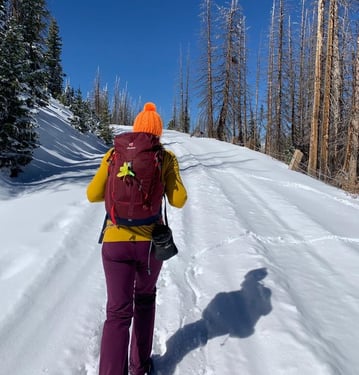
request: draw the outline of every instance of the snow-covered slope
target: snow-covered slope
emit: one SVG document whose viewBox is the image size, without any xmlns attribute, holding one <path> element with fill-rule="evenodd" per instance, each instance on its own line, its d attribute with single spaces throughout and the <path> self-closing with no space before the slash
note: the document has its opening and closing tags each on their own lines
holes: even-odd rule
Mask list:
<svg viewBox="0 0 359 375">
<path fill-rule="evenodd" d="M 55 180 L 58 174 L 62 175 L 66 173 L 68 177 L 72 176 L 79 178 L 86 173 L 89 168 L 93 167 L 93 160 L 96 160 L 106 149 L 101 140 L 92 134 L 82 134 L 75 130 L 70 124 L 71 112 L 55 100 L 51 100 L 48 107 L 40 109 L 37 117 L 39 129 L 38 130 L 41 146 L 34 151 L 34 159 L 29 165 L 24 168 L 24 173 L 21 173 L 16 180 L 17 184 L 41 181 L 48 179 Z"/>
<path fill-rule="evenodd" d="M 198 138 L 166 130 L 162 139 L 165 146 L 176 153 L 189 196 L 188 204 L 181 210 L 169 208 L 169 219 L 180 254 L 165 263 L 158 284 L 157 314 L 153 353 L 157 370 L 164 375 L 215 375 L 219 374 L 264 375 L 354 375 L 358 373 L 359 363 L 356 346 L 359 341 L 359 236 L 358 225 L 359 201 L 339 190 L 287 169 L 286 165 L 251 150 L 210 139 Z M 86 201 L 85 189 L 105 149 L 93 136 L 79 136 L 66 122 L 67 114 L 54 104 L 39 114 L 43 147 L 36 152 L 36 160 L 17 183 L 3 180 L 0 190 L 0 223 L 1 233 L 0 266 L 0 374 L 33 375 L 65 375 L 96 374 L 101 333 L 106 297 L 98 237 L 104 214 L 103 204 L 91 204 Z M 119 126 L 119 131 L 131 129 Z"/>
</svg>

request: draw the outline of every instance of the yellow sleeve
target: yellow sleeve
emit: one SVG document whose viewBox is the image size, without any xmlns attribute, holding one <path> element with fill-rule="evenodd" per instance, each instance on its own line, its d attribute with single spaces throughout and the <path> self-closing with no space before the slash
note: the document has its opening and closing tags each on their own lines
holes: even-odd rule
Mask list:
<svg viewBox="0 0 359 375">
<path fill-rule="evenodd" d="M 173 206 L 179 208 L 183 207 L 187 200 L 187 193 L 184 185 L 181 178 L 180 174 L 179 165 L 176 157 L 174 153 L 166 149 L 164 154 L 163 171 L 163 175 L 165 186 L 165 192 L 169 202 Z"/>
<path fill-rule="evenodd" d="M 96 173 L 89 184 L 87 188 L 87 197 L 90 202 L 100 202 L 104 201 L 105 192 L 105 188 L 108 175 L 108 161 L 110 156 L 114 149 L 110 149 L 104 156 L 98 169 Z"/>
<path fill-rule="evenodd" d="M 176 156 L 170 151 L 166 150 L 164 154 L 163 171 L 163 178 L 165 186 L 165 192 L 169 202 L 173 206 L 179 208 L 183 207 L 187 199 L 187 193 L 182 181 L 180 174 L 178 162 Z M 104 202 L 105 190 L 108 174 L 108 161 L 113 149 L 110 149 L 103 158 L 100 166 L 87 188 L 87 197 L 90 202 Z"/>
</svg>

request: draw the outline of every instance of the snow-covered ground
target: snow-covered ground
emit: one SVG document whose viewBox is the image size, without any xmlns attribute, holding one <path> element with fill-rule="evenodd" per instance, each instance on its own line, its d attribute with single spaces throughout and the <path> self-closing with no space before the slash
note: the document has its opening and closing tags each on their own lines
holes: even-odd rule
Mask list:
<svg viewBox="0 0 359 375">
<path fill-rule="evenodd" d="M 287 166 L 260 153 L 219 141 L 194 137 L 166 130 L 162 139 L 165 146 L 177 154 L 189 198 L 186 206 L 180 210 L 169 208 L 169 219 L 180 254 L 165 263 L 158 284 L 157 313 L 153 352 L 156 367 L 164 375 L 355 375 L 359 373 L 359 357 L 357 353 L 359 340 L 359 200 L 341 191 L 298 173 L 288 170 Z M 104 205 L 87 203 L 85 190 L 106 148 L 91 135 L 80 135 L 68 125 L 68 112 L 54 102 L 39 114 L 42 147 L 36 151 L 34 162 L 16 182 L 0 177 L 0 218 L 1 238 L 0 261 L 0 375 L 96 375 L 99 349 L 106 298 L 100 251 L 97 241 L 104 214 Z M 127 127 L 119 127 L 119 131 L 131 129 Z"/>
</svg>

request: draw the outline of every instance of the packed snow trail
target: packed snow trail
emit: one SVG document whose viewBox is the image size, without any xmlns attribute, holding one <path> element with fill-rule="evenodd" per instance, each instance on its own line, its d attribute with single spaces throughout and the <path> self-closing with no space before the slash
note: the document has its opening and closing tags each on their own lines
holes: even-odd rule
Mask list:
<svg viewBox="0 0 359 375">
<path fill-rule="evenodd" d="M 353 291 L 357 283 L 358 249 L 359 240 L 357 230 L 358 202 L 330 194 L 333 189 L 306 177 L 287 170 L 286 166 L 265 156 L 214 141 L 202 139 L 193 140 L 184 147 L 182 138 L 179 143 L 170 143 L 179 158 L 184 179 L 189 190 L 189 201 L 180 220 L 173 212 L 174 226 L 179 233 L 180 248 L 184 248 L 183 267 L 168 262 L 166 287 L 161 289 L 162 294 L 158 320 L 162 321 L 167 313 L 181 327 L 198 319 L 215 292 L 222 292 L 224 279 L 226 290 L 238 290 L 246 271 L 267 268 L 269 275 L 264 284 L 274 290 L 272 298 L 276 303 L 271 315 L 258 321 L 256 329 L 264 331 L 244 341 L 224 341 L 219 338 L 191 354 L 187 366 L 179 362 L 178 373 L 189 373 L 195 367 L 198 374 L 215 374 L 224 369 L 226 373 L 262 374 L 294 373 L 299 374 L 349 374 L 357 372 L 348 358 L 356 359 L 351 340 L 344 340 L 348 334 L 347 322 L 351 320 L 357 329 L 359 320 L 350 318 L 358 314 L 358 298 L 348 293 L 343 296 L 343 290 Z M 166 341 L 175 331 L 175 324 L 157 333 L 158 352 L 166 352 Z M 270 343 L 272 347 L 267 356 L 264 347 L 262 354 L 260 348 Z M 234 351 L 243 359 L 244 367 L 233 356 Z M 197 337 L 186 337 L 181 340 L 186 344 Z M 170 367 L 164 363 L 164 373 L 171 373 Z M 273 320 L 273 327 L 280 324 L 279 330 L 265 324 Z M 262 297 L 253 295 L 260 304 Z M 295 327 L 294 331 L 288 332 L 287 327 Z M 221 352 L 220 359 L 212 352 Z M 232 316 L 234 326 L 238 316 Z M 336 339 L 339 331 L 343 340 Z M 353 214 L 348 216 L 347 205 Z M 180 296 L 177 303 L 173 296 Z M 171 358 L 177 358 L 174 350 Z M 174 290 L 167 289 L 170 284 Z M 220 281 L 217 289 L 216 280 Z"/>
<path fill-rule="evenodd" d="M 177 155 L 189 198 L 185 207 L 180 210 L 168 207 L 169 220 L 180 255 L 165 263 L 158 283 L 156 323 L 153 352 L 157 373 L 164 375 L 215 375 L 220 374 L 273 375 L 355 375 L 359 366 L 356 345 L 359 340 L 359 293 L 358 289 L 359 241 L 358 224 L 359 202 L 345 193 L 300 174 L 288 170 L 287 166 L 264 155 L 244 148 L 209 139 L 197 138 L 171 131 L 164 131 L 163 143 Z M 72 171 L 47 177 L 46 183 L 31 182 L 8 200 L 1 200 L 1 220 L 3 247 L 0 254 L 0 290 L 2 310 L 0 314 L 0 374 L 33 375 L 97 375 L 98 356 L 106 299 L 100 249 L 97 241 L 104 214 L 103 204 L 88 204 L 85 195 L 86 186 L 100 160 L 98 156 L 77 169 L 77 178 Z M 2 190 L 0 196 L 6 198 L 6 190 Z M 119 127 L 120 131 L 130 128 Z"/>
<path fill-rule="evenodd" d="M 0 334 L 1 374 L 38 374 L 42 373 L 59 374 L 80 374 L 89 356 L 97 355 L 104 301 L 102 297 L 105 293 L 103 276 L 96 239 L 99 229 L 97 219 L 104 211 L 98 206 L 89 206 L 84 200 L 84 184 L 50 184 L 45 193 L 41 191 L 23 195 L 14 201 L 2 202 L 11 207 L 15 204 L 17 208 L 32 206 L 16 222 L 17 228 L 26 228 L 23 232 L 25 237 L 15 259 L 4 267 L 1 279 L 17 289 L 18 295 L 12 295 L 12 303 L 3 307 Z M 26 242 L 26 237 L 33 238 L 33 230 L 39 238 L 39 243 Z M 14 245 L 22 240 L 18 237 L 14 237 Z M 62 205 L 54 203 L 58 198 Z M 72 366 L 67 368 L 69 362 Z"/>
</svg>

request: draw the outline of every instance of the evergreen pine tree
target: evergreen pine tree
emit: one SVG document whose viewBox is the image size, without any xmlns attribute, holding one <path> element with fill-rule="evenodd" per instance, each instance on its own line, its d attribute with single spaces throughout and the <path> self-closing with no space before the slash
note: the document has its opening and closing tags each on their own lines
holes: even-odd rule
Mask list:
<svg viewBox="0 0 359 375">
<path fill-rule="evenodd" d="M 71 105 L 69 106 L 74 116 L 71 120 L 73 127 L 83 133 L 90 132 L 99 135 L 97 129 L 100 123 L 99 119 L 91 109 L 91 105 L 89 100 L 83 100 L 81 91 L 79 88 L 74 95 L 71 100 Z"/>
<path fill-rule="evenodd" d="M 90 99 L 86 99 L 88 100 L 83 101 L 83 111 L 88 130 L 86 131 L 96 134 L 96 132 L 99 121 L 97 117 L 91 107 Z"/>
<path fill-rule="evenodd" d="M 96 116 L 91 109 L 90 103 L 87 99 L 87 101 L 83 100 L 81 91 L 82 90 L 78 89 L 72 101 L 70 108 L 74 115 L 74 116 L 71 120 L 72 125 L 78 130 L 83 133 L 91 132 L 96 133 L 97 124 L 99 123 L 99 119 Z"/>
<path fill-rule="evenodd" d="M 62 93 L 63 85 L 63 77 L 64 75 L 61 63 L 61 59 L 62 45 L 61 39 L 59 35 L 59 29 L 56 20 L 52 19 L 49 27 L 49 31 L 48 36 L 46 42 L 46 49 L 45 60 L 47 68 L 48 76 L 48 89 L 51 95 L 55 98 L 59 98 Z"/>
<path fill-rule="evenodd" d="M 171 119 L 168 124 L 167 127 L 167 129 L 172 130 L 176 130 L 176 121 L 173 119 Z"/>
<path fill-rule="evenodd" d="M 0 43 L 0 149 L 0 168 L 6 168 L 10 170 L 10 177 L 16 177 L 21 170 L 23 166 L 29 163 L 32 159 L 32 154 L 37 142 L 37 134 L 35 130 L 35 121 L 31 115 L 32 100 L 27 90 L 27 86 L 24 82 L 24 72 L 28 71 L 28 62 L 24 45 L 23 32 L 13 17 L 9 23 L 4 33 L 2 41 Z"/>
<path fill-rule="evenodd" d="M 44 34 L 46 30 L 49 14 L 46 8 L 46 0 L 26 0 L 16 1 L 12 0 L 12 14 L 15 18 L 17 22 L 21 27 L 25 48 L 26 56 L 30 62 L 25 79 L 30 88 L 31 95 L 39 105 L 46 105 L 48 99 L 47 86 L 47 76 L 44 52 L 45 42 Z"/>
<path fill-rule="evenodd" d="M 5 1 L 6 0 L 0 0 L 0 40 L 4 40 L 3 39 L 5 29 L 6 21 Z"/>
<path fill-rule="evenodd" d="M 109 105 L 108 94 L 107 90 L 102 91 L 102 92 L 100 96 L 100 103 L 101 101 L 100 108 L 99 117 L 98 132 L 98 136 L 102 139 L 103 139 L 106 144 L 111 144 L 113 140 L 113 134 L 112 130 L 109 125 L 110 125 L 111 113 L 110 115 Z"/>
<path fill-rule="evenodd" d="M 70 107 L 73 101 L 74 101 L 75 95 L 74 89 L 71 87 L 69 83 L 66 83 L 65 89 L 64 90 L 60 96 L 59 99 L 61 103 L 65 106 Z"/>
<path fill-rule="evenodd" d="M 3 48 L 4 40 L 5 37 L 6 19 L 5 0 L 0 0 L 0 63 L 2 63 L 6 57 Z M 3 79 L 7 78 L 5 76 L 1 76 L 0 87 L 0 119 L 3 119 L 5 115 L 5 111 L 6 95 L 4 95 L 4 93 L 2 89 L 4 85 Z"/>
<path fill-rule="evenodd" d="M 86 133 L 88 129 L 87 129 L 85 120 L 83 103 L 81 90 L 79 88 L 76 92 L 72 102 L 70 106 L 70 108 L 73 114 L 73 118 L 71 118 L 71 123 L 73 127 L 83 133 Z"/>
</svg>

